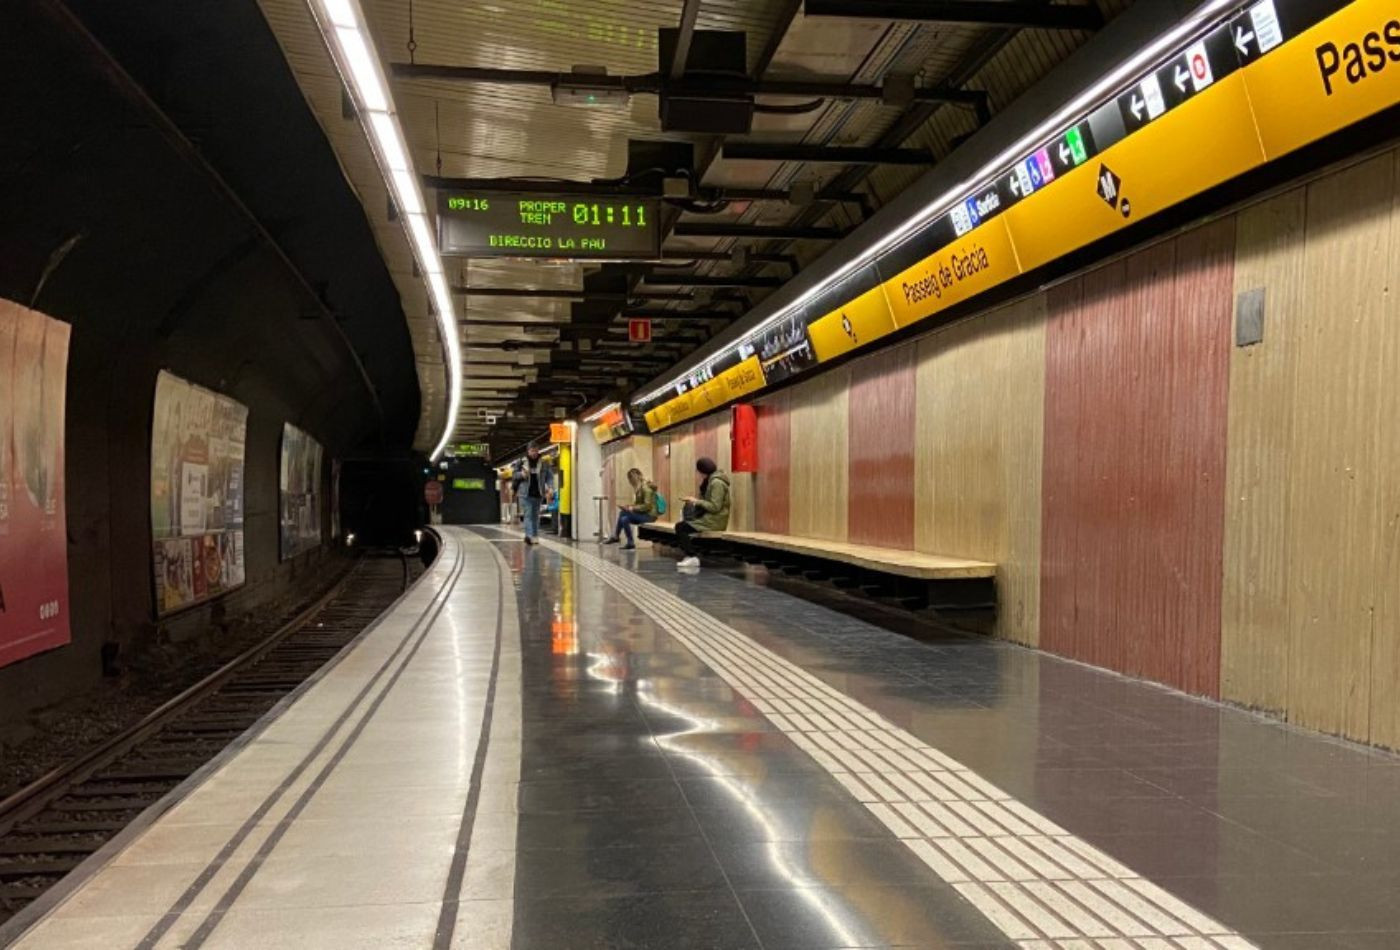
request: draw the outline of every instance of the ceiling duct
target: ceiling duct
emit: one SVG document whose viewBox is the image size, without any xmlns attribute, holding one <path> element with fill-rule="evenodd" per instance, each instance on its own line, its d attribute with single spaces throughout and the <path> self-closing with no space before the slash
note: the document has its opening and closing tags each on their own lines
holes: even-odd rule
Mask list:
<svg viewBox="0 0 1400 950">
<path fill-rule="evenodd" d="M 678 80 L 663 87 L 659 97 L 659 113 L 662 131 L 695 133 L 711 135 L 746 134 L 751 130 L 754 111 L 754 95 L 744 92 L 719 91 L 706 81 L 720 76 L 731 80 L 746 78 L 746 33 L 735 31 L 695 30 L 691 35 L 682 73 Z M 659 29 L 658 68 L 664 74 L 668 72 L 676 56 L 682 31 L 674 28 Z"/>
</svg>

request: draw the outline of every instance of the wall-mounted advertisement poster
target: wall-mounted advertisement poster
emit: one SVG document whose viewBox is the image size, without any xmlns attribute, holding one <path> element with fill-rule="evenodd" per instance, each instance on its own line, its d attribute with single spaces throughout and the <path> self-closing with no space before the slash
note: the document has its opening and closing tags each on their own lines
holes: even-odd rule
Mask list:
<svg viewBox="0 0 1400 950">
<path fill-rule="evenodd" d="M 246 576 L 244 548 L 244 484 L 247 408 L 237 401 L 202 388 L 163 371 L 158 375 L 154 406 L 151 465 L 151 502 L 156 613 L 160 616 L 219 596 L 244 584 Z"/>
<path fill-rule="evenodd" d="M 281 559 L 285 560 L 318 547 L 322 543 L 320 490 L 322 463 L 322 447 L 315 439 L 295 426 L 284 424 L 281 453 L 280 476 L 280 519 Z"/>
<path fill-rule="evenodd" d="M 66 378 L 70 326 L 18 305 L 0 299 L 0 667 L 70 642 L 64 466 Z"/>
</svg>

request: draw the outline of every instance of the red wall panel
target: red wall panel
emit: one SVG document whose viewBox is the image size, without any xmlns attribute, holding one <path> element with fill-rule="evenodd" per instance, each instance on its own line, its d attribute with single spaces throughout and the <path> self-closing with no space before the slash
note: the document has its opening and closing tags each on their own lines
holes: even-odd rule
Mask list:
<svg viewBox="0 0 1400 950">
<path fill-rule="evenodd" d="M 1211 696 L 1218 694 L 1226 416 L 1233 274 L 1233 218 L 1146 249 L 1053 290 L 1049 299 L 1043 484 L 1042 647 L 1099 665 Z"/>
<path fill-rule="evenodd" d="M 694 460 L 697 464 L 701 458 L 707 457 L 718 463 L 722 462 L 719 456 L 719 430 L 725 420 L 724 415 L 713 415 L 694 424 L 693 444 Z"/>
<path fill-rule="evenodd" d="M 853 364 L 848 404 L 849 430 L 848 540 L 855 543 L 906 549 L 914 548 L 915 530 L 915 407 L 917 403 L 914 346 L 900 346 Z"/>
<path fill-rule="evenodd" d="M 790 530 L 790 418 L 787 393 L 780 393 L 757 406 L 758 471 L 755 477 L 755 527 L 756 531 L 784 534 Z"/>
</svg>

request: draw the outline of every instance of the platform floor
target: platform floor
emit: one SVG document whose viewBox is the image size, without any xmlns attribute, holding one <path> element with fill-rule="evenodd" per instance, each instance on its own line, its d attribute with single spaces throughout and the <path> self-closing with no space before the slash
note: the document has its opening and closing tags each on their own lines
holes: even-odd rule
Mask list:
<svg viewBox="0 0 1400 950">
<path fill-rule="evenodd" d="M 1311 734 L 1014 646 L 952 635 L 917 641 L 883 626 L 878 608 L 798 600 L 751 567 L 679 575 L 670 559 L 587 544 L 527 547 L 503 529 L 448 529 L 441 560 L 377 628 L 257 735 L 77 875 L 16 946 L 42 948 L 700 948 L 1007 947 L 1122 950 L 1400 948 L 1400 758 Z"/>
</svg>

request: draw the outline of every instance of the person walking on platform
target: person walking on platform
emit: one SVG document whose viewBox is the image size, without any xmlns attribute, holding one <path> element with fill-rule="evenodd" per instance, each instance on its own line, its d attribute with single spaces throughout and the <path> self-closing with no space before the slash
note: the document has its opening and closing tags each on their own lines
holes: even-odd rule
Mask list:
<svg viewBox="0 0 1400 950">
<path fill-rule="evenodd" d="M 531 445 L 527 450 L 527 458 L 516 474 L 513 483 L 516 497 L 523 515 L 526 545 L 538 544 L 538 539 L 541 507 L 549 501 L 553 491 L 552 472 L 547 462 L 543 460 L 537 447 Z"/>
<path fill-rule="evenodd" d="M 708 531 L 724 531 L 728 525 L 730 509 L 730 483 L 727 475 L 719 471 L 715 462 L 707 457 L 701 457 L 696 464 L 697 472 L 703 476 L 697 497 L 684 498 L 683 521 L 676 526 L 676 541 L 686 556 L 678 562 L 678 569 L 698 569 L 700 565 L 693 535 Z"/>
<path fill-rule="evenodd" d="M 622 550 L 635 550 L 633 526 L 652 523 L 658 517 L 657 494 L 656 486 L 645 479 L 640 469 L 634 467 L 628 471 L 627 478 L 634 491 L 634 499 L 632 505 L 622 506 L 617 519 L 613 535 L 605 540 L 604 544 L 617 544 L 620 540 L 620 535 L 626 534 L 626 542 Z"/>
</svg>

